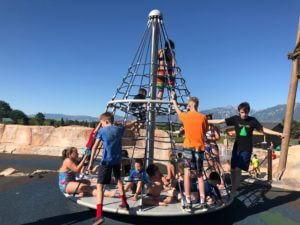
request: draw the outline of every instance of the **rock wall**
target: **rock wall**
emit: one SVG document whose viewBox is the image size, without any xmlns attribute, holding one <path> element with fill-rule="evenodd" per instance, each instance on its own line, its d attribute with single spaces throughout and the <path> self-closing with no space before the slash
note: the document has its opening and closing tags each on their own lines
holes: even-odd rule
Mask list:
<svg viewBox="0 0 300 225">
<path fill-rule="evenodd" d="M 72 146 L 76 147 L 80 149 L 84 146 L 88 138 L 92 128 L 88 128 L 77 126 L 70 126 L 60 127 L 56 128 L 51 126 L 34 126 L 12 125 L 8 125 L 0 124 L 0 152 L 22 154 L 32 154 L 45 155 L 60 156 L 61 152 L 64 148 Z"/>
<path fill-rule="evenodd" d="M 63 149 L 67 147 L 74 146 L 79 150 L 84 147 L 89 137 L 89 135 L 92 129 L 90 128 L 78 126 L 65 126 L 56 128 L 52 126 L 36 126 L 10 125 L 0 124 L 0 152 L 19 154 L 34 154 L 43 155 L 60 156 Z M 138 158 L 143 158 L 146 144 L 145 138 L 146 132 L 144 129 L 140 130 L 140 135 L 138 135 L 133 131 L 129 129 L 126 129 L 122 142 L 123 148 L 127 150 L 129 154 L 129 157 Z M 170 139 L 167 133 L 161 130 L 155 130 L 155 146 L 154 157 L 155 159 L 164 160 L 168 159 L 170 149 L 171 149 Z"/>
</svg>

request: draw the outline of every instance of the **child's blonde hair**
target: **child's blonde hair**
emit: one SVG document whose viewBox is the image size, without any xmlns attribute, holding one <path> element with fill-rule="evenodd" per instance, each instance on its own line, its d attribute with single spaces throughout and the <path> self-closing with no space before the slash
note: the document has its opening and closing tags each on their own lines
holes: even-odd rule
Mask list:
<svg viewBox="0 0 300 225">
<path fill-rule="evenodd" d="M 190 97 L 189 100 L 189 102 L 193 102 L 195 106 L 195 109 L 198 109 L 199 101 L 200 100 L 196 97 Z"/>
</svg>

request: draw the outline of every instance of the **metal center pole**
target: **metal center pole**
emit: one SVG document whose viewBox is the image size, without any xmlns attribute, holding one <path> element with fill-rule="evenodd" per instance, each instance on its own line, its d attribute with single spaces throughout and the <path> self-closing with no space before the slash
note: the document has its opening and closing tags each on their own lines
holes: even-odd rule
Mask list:
<svg viewBox="0 0 300 225">
<path fill-rule="evenodd" d="M 149 92 L 151 100 L 155 100 L 156 98 L 156 84 L 157 74 L 158 62 L 157 64 L 158 58 L 158 45 L 159 31 L 159 27 L 158 25 L 159 21 L 162 17 L 160 11 L 156 10 L 152 10 L 149 15 L 149 19 L 151 23 L 152 28 L 151 41 L 151 59 L 150 84 L 150 88 Z M 156 103 L 154 102 L 155 103 L 150 103 L 150 108 L 148 105 L 147 120 L 147 131 L 146 156 L 146 166 L 150 165 L 153 161 L 154 151 L 155 127 L 156 123 L 155 114 Z"/>
</svg>

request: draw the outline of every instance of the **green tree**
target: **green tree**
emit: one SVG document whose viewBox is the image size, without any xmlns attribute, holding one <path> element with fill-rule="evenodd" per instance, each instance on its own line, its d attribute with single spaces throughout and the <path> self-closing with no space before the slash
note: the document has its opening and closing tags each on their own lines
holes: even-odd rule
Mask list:
<svg viewBox="0 0 300 225">
<path fill-rule="evenodd" d="M 43 125 L 45 120 L 45 117 L 43 113 L 39 112 L 35 115 L 36 122 L 37 120 L 38 125 Z"/>
<path fill-rule="evenodd" d="M 55 120 L 51 119 L 50 120 L 50 125 L 53 126 L 55 125 Z"/>
<path fill-rule="evenodd" d="M 64 126 L 65 124 L 64 120 L 65 119 L 61 118 L 60 126 Z"/>
<path fill-rule="evenodd" d="M 291 138 L 295 138 L 297 134 L 298 131 L 299 133 L 300 127 L 300 122 L 299 122 L 295 120 L 293 120 L 291 124 L 291 132 L 290 130 L 291 134 Z M 284 124 L 284 119 L 282 122 L 283 126 Z"/>
<path fill-rule="evenodd" d="M 0 118 L 10 117 L 9 116 L 9 114 L 12 110 L 10 106 L 7 102 L 3 101 L 0 100 Z"/>
<path fill-rule="evenodd" d="M 29 125 L 37 125 L 38 124 L 35 118 L 29 118 Z"/>
<path fill-rule="evenodd" d="M 294 120 L 293 119 L 291 126 L 291 137 L 294 138 L 296 137 L 297 133 L 298 131 L 299 133 L 300 127 L 300 122 L 298 122 Z"/>
<path fill-rule="evenodd" d="M 9 113 L 9 117 L 13 120 L 15 124 L 26 124 L 24 125 L 28 124 L 28 118 L 25 113 L 20 110 L 13 110 Z"/>
</svg>

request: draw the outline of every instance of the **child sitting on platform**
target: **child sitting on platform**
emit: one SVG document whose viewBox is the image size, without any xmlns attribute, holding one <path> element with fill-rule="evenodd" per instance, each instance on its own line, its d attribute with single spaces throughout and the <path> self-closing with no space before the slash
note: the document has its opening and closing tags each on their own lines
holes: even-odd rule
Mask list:
<svg viewBox="0 0 300 225">
<path fill-rule="evenodd" d="M 88 156 L 86 153 L 83 157 L 80 163 L 77 163 L 78 157 L 78 152 L 76 148 L 74 147 L 69 147 L 71 148 L 64 149 L 62 153 L 63 163 L 60 169 L 59 170 L 59 187 L 61 191 L 61 192 L 69 194 L 79 194 L 79 196 L 90 195 L 96 196 L 97 193 L 95 188 L 90 186 L 90 182 L 87 180 L 76 181 L 75 177 L 78 172 L 82 169 L 84 162 L 87 158 Z"/>
<path fill-rule="evenodd" d="M 221 184 L 221 180 L 220 175 L 216 172 L 211 172 L 209 176 L 209 179 L 205 180 L 205 193 L 207 202 L 209 205 L 214 204 L 222 205 L 223 204 L 221 195 L 219 190 L 217 186 Z"/>
<path fill-rule="evenodd" d="M 170 202 L 171 204 L 172 198 L 174 196 L 161 196 L 161 192 L 163 191 L 163 182 L 162 177 L 163 177 L 159 169 L 156 165 L 152 164 L 150 164 L 146 170 L 147 173 L 150 181 L 146 190 L 147 196 L 147 197 L 143 199 L 143 204 L 151 206 L 167 206 Z"/>
<path fill-rule="evenodd" d="M 148 183 L 148 178 L 146 174 L 143 169 L 143 163 L 142 159 L 137 159 L 136 158 L 134 166 L 136 168 L 132 170 L 131 169 L 128 181 L 125 186 L 125 190 L 126 192 L 129 188 L 133 188 L 132 189 L 135 193 L 132 199 L 134 201 L 136 201 L 138 199 L 138 195 L 139 195 L 142 189 L 143 185 L 144 184 Z"/>
</svg>

